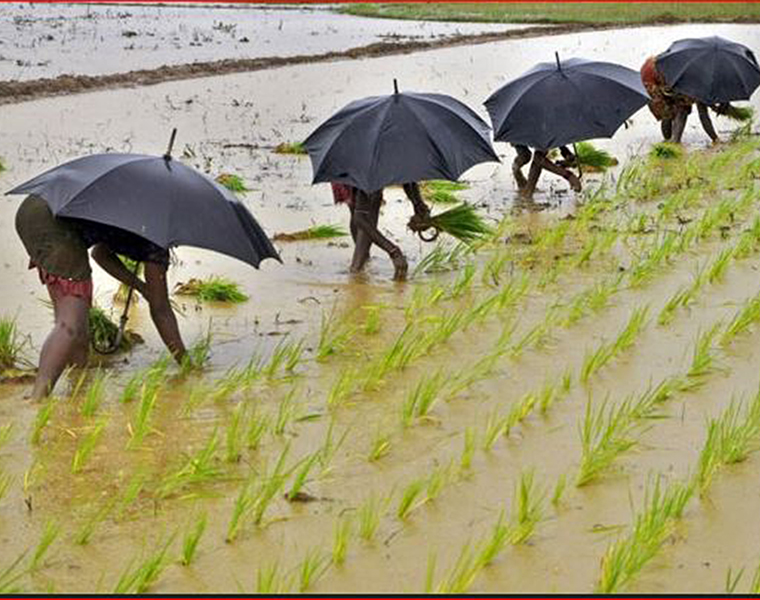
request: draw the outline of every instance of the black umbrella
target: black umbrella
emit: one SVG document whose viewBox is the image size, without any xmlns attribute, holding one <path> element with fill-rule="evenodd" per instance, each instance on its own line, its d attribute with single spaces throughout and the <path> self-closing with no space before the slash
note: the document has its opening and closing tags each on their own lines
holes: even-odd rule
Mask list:
<svg viewBox="0 0 760 600">
<path fill-rule="evenodd" d="M 117 227 L 134 233 L 164 248 L 186 245 L 213 250 L 239 259 L 257 268 L 261 260 L 271 257 L 280 260 L 277 252 L 262 229 L 248 210 L 231 192 L 213 180 L 166 155 L 162 157 L 146 155 L 113 153 L 93 155 L 77 159 L 54 168 L 11 190 L 6 194 L 35 194 L 43 198 L 56 216 L 84 219 Z"/>
<path fill-rule="evenodd" d="M 685 39 L 674 42 L 666 51 L 657 57 L 656 66 L 665 78 L 666 83 L 676 91 L 709 105 L 737 100 L 748 100 L 760 83 L 760 68 L 752 51 L 745 46 L 714 35 L 713 37 Z"/>
<path fill-rule="evenodd" d="M 478 163 L 499 160 L 491 144 L 488 125 L 464 104 L 447 95 L 425 93 L 397 92 L 391 95 L 367 97 L 350 103 L 322 124 L 305 140 L 304 145 L 310 156 L 314 173 L 313 183 L 334 182 L 349 184 L 367 192 L 376 191 L 388 185 L 435 179 L 456 180 L 466 170 Z"/>
<path fill-rule="evenodd" d="M 495 140 L 546 150 L 587 139 L 608 138 L 634 113 L 646 104 L 649 99 L 637 71 L 612 63 L 575 58 L 560 61 L 557 54 L 555 63 L 541 63 L 497 90 L 484 103 L 491 118 Z"/>
</svg>

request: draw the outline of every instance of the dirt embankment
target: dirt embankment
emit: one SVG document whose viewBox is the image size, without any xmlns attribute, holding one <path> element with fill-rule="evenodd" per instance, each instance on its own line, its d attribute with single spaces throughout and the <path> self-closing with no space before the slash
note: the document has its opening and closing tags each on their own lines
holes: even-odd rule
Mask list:
<svg viewBox="0 0 760 600">
<path fill-rule="evenodd" d="M 62 75 L 57 77 L 23 81 L 0 81 L 0 104 L 9 104 L 33 100 L 45 97 L 119 88 L 156 84 L 171 81 L 267 69 L 292 65 L 385 56 L 464 45 L 480 44 L 505 40 L 572 33 L 586 31 L 622 28 L 619 24 L 563 24 L 550 26 L 540 26 L 497 33 L 465 35 L 433 41 L 412 41 L 393 43 L 375 43 L 343 51 L 312 55 L 299 55 L 287 57 L 267 57 L 251 59 L 228 59 L 188 64 L 165 66 L 153 69 L 134 70 L 129 72 L 94 76 L 82 75 Z"/>
</svg>

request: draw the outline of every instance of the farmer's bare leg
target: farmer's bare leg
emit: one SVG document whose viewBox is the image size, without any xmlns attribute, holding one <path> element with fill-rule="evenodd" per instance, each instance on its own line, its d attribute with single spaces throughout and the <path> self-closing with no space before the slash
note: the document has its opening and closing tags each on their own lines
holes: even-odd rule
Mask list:
<svg viewBox="0 0 760 600">
<path fill-rule="evenodd" d="M 74 296 L 60 296 L 51 293 L 51 299 L 54 304 L 55 323 L 53 329 L 47 337 L 41 349 L 38 371 L 32 393 L 32 399 L 38 400 L 50 394 L 62 372 L 68 365 L 84 366 L 87 360 L 88 350 L 88 324 L 89 302 L 82 298 Z"/>
<path fill-rule="evenodd" d="M 660 123 L 661 130 L 664 142 L 670 141 L 672 134 L 672 127 L 673 123 L 672 119 L 664 118 Z"/>
<path fill-rule="evenodd" d="M 697 108 L 700 121 L 703 128 L 712 141 L 714 143 L 718 142 L 719 138 L 715 130 L 708 111 L 708 107 L 702 103 L 697 103 Z"/>
<path fill-rule="evenodd" d="M 537 159 L 541 167 L 562 177 L 570 183 L 572 189 L 577 192 L 580 192 L 582 188 L 580 180 L 577 176 L 568 169 L 559 165 L 548 159 L 545 152 L 536 151 L 534 154 L 534 163 Z"/>
<path fill-rule="evenodd" d="M 518 187 L 518 191 L 522 191 L 527 185 L 527 181 L 522 172 L 522 168 L 531 161 L 532 153 L 528 147 L 521 145 L 514 145 L 517 154 L 512 164 L 512 171 Z"/>
<path fill-rule="evenodd" d="M 527 199 L 532 199 L 534 193 L 542 170 L 542 163 L 540 157 L 540 151 L 536 150 L 533 154 L 533 159 L 531 163 L 528 175 L 528 178 L 524 186 L 519 191 L 520 197 Z"/>
<path fill-rule="evenodd" d="M 360 228 L 354 216 L 355 211 L 352 207 L 352 214 L 351 229 L 357 233 L 354 238 L 355 246 L 350 269 L 354 273 L 360 272 L 364 267 L 370 256 L 370 252 L 372 241 L 370 237 Z M 382 198 L 380 194 L 373 194 L 368 196 L 367 202 L 369 215 L 369 221 L 372 227 L 376 229 L 379 221 L 379 215 Z"/>
<path fill-rule="evenodd" d="M 399 247 L 382 235 L 377 228 L 377 219 L 374 215 L 379 214 L 379 195 L 359 193 L 353 217 L 359 230 L 358 239 L 362 241 L 362 234 L 367 236 L 371 242 L 385 251 L 393 262 L 395 271 L 394 278 L 398 280 L 405 279 L 408 268 L 407 261 Z M 353 261 L 351 267 L 352 272 L 359 270 L 364 265 Z M 356 254 L 359 249 L 358 244 L 353 258 L 362 258 Z"/>
<path fill-rule="evenodd" d="M 682 139 L 689 112 L 687 110 L 679 109 L 673 119 L 671 136 L 669 140 L 671 142 L 680 144 Z"/>
</svg>

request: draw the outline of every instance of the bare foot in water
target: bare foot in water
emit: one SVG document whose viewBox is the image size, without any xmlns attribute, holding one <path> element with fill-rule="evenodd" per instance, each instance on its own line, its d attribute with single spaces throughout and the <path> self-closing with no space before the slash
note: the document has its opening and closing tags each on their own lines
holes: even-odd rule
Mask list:
<svg viewBox="0 0 760 600">
<path fill-rule="evenodd" d="M 390 256 L 395 268 L 393 280 L 402 281 L 406 279 L 408 270 L 408 264 L 406 259 L 402 252 L 397 248 Z"/>
</svg>

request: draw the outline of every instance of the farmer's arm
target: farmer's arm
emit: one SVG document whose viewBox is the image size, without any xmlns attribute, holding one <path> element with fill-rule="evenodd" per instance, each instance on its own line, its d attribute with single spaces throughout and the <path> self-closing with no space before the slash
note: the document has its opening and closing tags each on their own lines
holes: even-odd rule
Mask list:
<svg viewBox="0 0 760 600">
<path fill-rule="evenodd" d="M 166 276 L 167 269 L 165 265 L 152 262 L 145 262 L 146 292 L 145 296 L 149 304 L 151 317 L 163 341 L 175 359 L 180 363 L 187 352 L 181 337 L 176 319 L 169 300 Z"/>
<path fill-rule="evenodd" d="M 96 263 L 101 267 L 110 275 L 122 283 L 128 286 L 133 287 L 144 296 L 146 295 L 146 284 L 126 267 L 114 252 L 106 245 L 106 244 L 100 243 L 94 246 L 91 254 Z"/>
<path fill-rule="evenodd" d="M 421 217 L 425 217 L 429 216 L 430 210 L 423 200 L 418 184 L 415 182 L 403 184 L 403 188 L 407 196 L 413 205 L 415 214 Z"/>
</svg>

